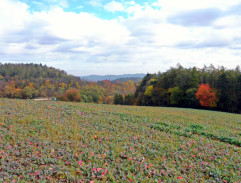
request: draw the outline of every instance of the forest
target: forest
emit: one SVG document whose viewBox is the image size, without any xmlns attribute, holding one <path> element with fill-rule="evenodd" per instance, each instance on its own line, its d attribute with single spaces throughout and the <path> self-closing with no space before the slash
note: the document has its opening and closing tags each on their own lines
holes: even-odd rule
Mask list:
<svg viewBox="0 0 241 183">
<path fill-rule="evenodd" d="M 167 106 L 191 108 L 208 109 L 237 113 L 241 113 L 241 74 L 239 66 L 234 69 L 228 69 L 221 67 L 216 68 L 212 65 L 201 68 L 191 67 L 193 68 L 185 68 L 179 64 L 177 66 L 171 68 L 165 72 L 160 72 L 156 74 L 147 74 L 137 87 L 135 94 L 131 100 L 134 105 L 149 106 Z M 123 103 L 125 97 L 119 95 L 115 97 L 115 104 Z M 130 98 L 128 94 L 128 102 Z"/>
<path fill-rule="evenodd" d="M 212 65 L 201 68 L 194 67 L 190 68 L 185 68 L 179 64 L 175 67 L 171 67 L 168 71 L 152 74 L 147 74 L 140 82 L 135 82 L 130 80 L 126 81 L 112 81 L 106 80 L 95 82 L 90 82 L 82 80 L 78 77 L 70 75 L 64 71 L 40 64 L 0 64 L 0 97 L 9 98 L 16 98 L 29 99 L 41 97 L 55 97 L 59 100 L 67 101 L 86 102 L 109 104 L 134 105 L 147 106 L 156 106 L 179 107 L 189 108 L 206 109 L 236 113 L 241 113 L 241 72 L 239 66 L 234 69 L 227 69 L 221 66 L 216 68 Z"/>
<path fill-rule="evenodd" d="M 136 82 L 130 80 L 122 82 L 105 80 L 97 82 L 89 82 L 82 80 L 78 77 L 74 76 L 68 74 L 64 71 L 50 67 L 40 64 L 0 64 L 0 97 L 9 98 L 13 98 L 30 99 L 42 97 L 55 97 L 60 100 L 71 101 L 89 102 L 110 104 L 114 102 L 114 94 L 119 93 L 122 95 L 126 95 L 130 93 L 134 93 L 136 89 Z"/>
</svg>

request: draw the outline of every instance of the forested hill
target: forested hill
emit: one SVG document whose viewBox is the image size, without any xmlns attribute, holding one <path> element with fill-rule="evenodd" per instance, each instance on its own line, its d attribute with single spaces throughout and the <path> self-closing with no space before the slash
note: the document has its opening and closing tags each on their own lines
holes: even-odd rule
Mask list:
<svg viewBox="0 0 241 183">
<path fill-rule="evenodd" d="M 117 81 L 115 80 L 124 81 L 130 80 L 137 81 L 139 78 L 139 80 L 143 79 L 143 77 L 147 74 L 125 74 L 121 75 L 97 75 L 81 76 L 80 78 L 87 81 L 91 81 L 95 82 L 104 80 Z"/>
<path fill-rule="evenodd" d="M 46 97 L 50 97 L 59 95 L 64 93 L 65 90 L 72 87 L 74 88 L 79 87 L 86 84 L 86 82 L 82 81 L 77 77 L 69 75 L 64 71 L 50 67 L 45 66 L 47 65 L 37 64 L 0 64 L 0 97 L 17 98 L 27 98 Z"/>
<path fill-rule="evenodd" d="M 180 65 L 179 64 L 176 68 L 171 68 L 165 72 L 160 72 L 156 74 L 147 74 L 140 83 L 135 93 L 135 99 L 132 100 L 138 105 L 163 106 L 172 106 L 196 108 L 202 108 L 218 110 L 222 111 L 235 112 L 241 113 L 241 73 L 239 67 L 236 67 L 236 69 L 230 70 L 223 67 L 216 68 L 211 65 L 208 67 L 204 66 L 204 67 L 200 69 L 195 67 L 191 68 L 185 68 Z"/>
<path fill-rule="evenodd" d="M 20 81 L 30 82 L 28 81 L 34 82 L 34 81 L 40 84 L 41 84 L 46 80 L 57 82 L 64 82 L 68 85 L 71 81 L 79 82 L 81 81 L 79 77 L 68 75 L 65 71 L 53 68 L 54 67 L 47 67 L 46 65 L 38 64 L 1 64 L 0 62 L 0 77 L 6 81 L 8 82 L 11 81 Z"/>
<path fill-rule="evenodd" d="M 135 92 L 136 88 L 136 82 L 131 81 L 127 81 L 119 82 L 120 81 L 112 82 L 107 80 L 103 81 L 95 82 L 89 82 L 81 80 L 80 78 L 75 76 L 69 75 L 64 71 L 50 67 L 44 66 L 40 64 L 0 64 L 0 97 L 13 98 L 17 98 L 30 99 L 40 97 L 56 97 L 62 100 L 73 101 L 91 102 L 100 103 L 113 103 L 115 93 L 119 93 L 122 95 L 126 95 Z"/>
</svg>

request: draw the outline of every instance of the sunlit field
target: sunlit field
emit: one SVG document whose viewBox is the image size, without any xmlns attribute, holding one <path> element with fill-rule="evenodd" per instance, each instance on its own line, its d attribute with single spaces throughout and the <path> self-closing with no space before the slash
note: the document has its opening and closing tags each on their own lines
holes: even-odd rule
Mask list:
<svg viewBox="0 0 241 183">
<path fill-rule="evenodd" d="M 108 105 L 46 101 L 0 99 L 0 182 L 121 182 L 241 182 L 241 115 L 201 110 L 174 108 L 147 107 Z"/>
</svg>

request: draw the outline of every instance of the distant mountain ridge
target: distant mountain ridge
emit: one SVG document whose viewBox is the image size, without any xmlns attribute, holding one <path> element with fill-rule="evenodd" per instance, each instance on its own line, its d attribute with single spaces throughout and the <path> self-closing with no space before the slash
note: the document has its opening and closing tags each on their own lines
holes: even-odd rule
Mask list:
<svg viewBox="0 0 241 183">
<path fill-rule="evenodd" d="M 144 78 L 136 77 L 129 77 L 127 78 L 119 78 L 111 81 L 112 83 L 116 83 L 117 81 L 122 82 L 126 82 L 130 80 L 135 82 L 139 82 Z"/>
<path fill-rule="evenodd" d="M 97 82 L 97 81 L 108 80 L 112 81 L 117 80 L 122 80 L 127 79 L 132 80 L 141 79 L 147 74 L 141 73 L 137 73 L 139 74 L 130 74 L 114 75 L 95 75 L 81 76 L 79 77 L 83 80 Z"/>
</svg>

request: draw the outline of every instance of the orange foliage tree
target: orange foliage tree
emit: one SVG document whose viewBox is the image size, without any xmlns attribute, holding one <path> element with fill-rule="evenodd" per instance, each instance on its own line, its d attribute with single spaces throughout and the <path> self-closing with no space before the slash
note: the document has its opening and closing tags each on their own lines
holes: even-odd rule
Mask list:
<svg viewBox="0 0 241 183">
<path fill-rule="evenodd" d="M 201 106 L 210 107 L 216 107 L 217 103 L 216 105 L 217 99 L 215 90 L 211 88 L 209 84 L 201 84 L 198 89 L 195 95 L 197 100 L 199 100 L 199 101 L 201 105 Z"/>
<path fill-rule="evenodd" d="M 74 88 L 66 90 L 65 94 L 58 97 L 59 100 L 69 101 L 74 102 L 78 102 L 82 101 L 82 99 L 78 90 L 79 89 Z"/>
</svg>

